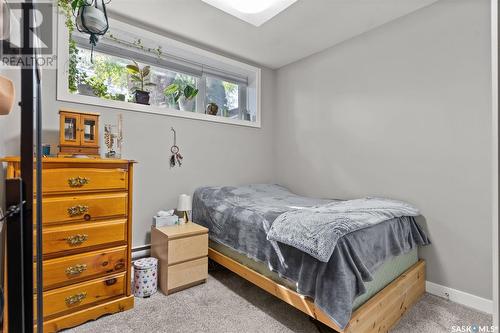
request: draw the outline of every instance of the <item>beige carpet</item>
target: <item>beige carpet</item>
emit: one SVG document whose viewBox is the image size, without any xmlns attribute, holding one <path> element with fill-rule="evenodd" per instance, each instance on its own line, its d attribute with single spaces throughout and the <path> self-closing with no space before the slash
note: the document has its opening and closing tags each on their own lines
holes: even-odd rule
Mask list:
<svg viewBox="0 0 500 333">
<path fill-rule="evenodd" d="M 285 332 L 319 333 L 318 327 L 304 314 L 224 269 L 210 273 L 207 283 L 166 297 L 158 293 L 148 299 L 136 298 L 135 309 L 102 318 L 67 331 L 78 333 L 110 332 L 117 333 L 151 333 L 162 332 L 175 333 L 222 332 L 235 333 L 260 332 L 264 333 Z M 422 299 L 400 322 L 391 332 L 395 333 L 410 332 L 437 333 L 450 333 L 453 325 L 491 325 L 491 316 L 467 308 L 430 295 L 425 295 Z M 321 331 L 325 333 L 334 332 L 321 326 Z"/>
</svg>

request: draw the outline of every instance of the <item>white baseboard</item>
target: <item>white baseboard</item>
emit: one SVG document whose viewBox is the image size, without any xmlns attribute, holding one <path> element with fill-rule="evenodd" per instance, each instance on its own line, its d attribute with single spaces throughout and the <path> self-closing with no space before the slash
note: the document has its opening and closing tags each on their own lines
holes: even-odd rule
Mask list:
<svg viewBox="0 0 500 333">
<path fill-rule="evenodd" d="M 493 311 L 493 301 L 488 299 L 482 298 L 465 292 L 444 286 L 437 284 L 432 282 L 426 281 L 426 291 L 431 294 L 444 298 L 448 299 L 453 302 L 458 303 L 477 310 L 491 314 Z"/>
</svg>

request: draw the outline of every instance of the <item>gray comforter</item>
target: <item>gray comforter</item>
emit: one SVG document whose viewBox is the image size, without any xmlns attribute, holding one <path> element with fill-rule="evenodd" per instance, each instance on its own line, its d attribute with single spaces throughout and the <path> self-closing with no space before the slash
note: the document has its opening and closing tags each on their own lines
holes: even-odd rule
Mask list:
<svg viewBox="0 0 500 333">
<path fill-rule="evenodd" d="M 344 328 L 351 318 L 353 300 L 366 291 L 364 283 L 373 280 L 372 275 L 383 262 L 397 256 L 408 252 L 419 245 L 428 245 L 430 241 L 412 217 L 393 218 L 386 221 L 345 235 L 339 239 L 328 262 L 321 262 L 308 254 L 288 245 L 268 241 L 267 235 L 275 219 L 282 214 L 289 211 L 331 203 L 336 201 L 308 198 L 295 195 L 283 187 L 275 185 L 250 185 L 238 187 L 204 187 L 196 190 L 193 199 L 193 220 L 209 228 L 210 238 L 246 255 L 250 258 L 267 264 L 270 269 L 278 273 L 283 277 L 296 282 L 298 292 L 314 299 L 315 304 L 321 308 L 339 327 Z"/>
</svg>

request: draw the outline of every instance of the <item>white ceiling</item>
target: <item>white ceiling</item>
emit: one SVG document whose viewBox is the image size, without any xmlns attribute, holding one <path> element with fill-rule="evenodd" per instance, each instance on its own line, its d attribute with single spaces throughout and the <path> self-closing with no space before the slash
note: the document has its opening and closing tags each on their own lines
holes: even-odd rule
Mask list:
<svg viewBox="0 0 500 333">
<path fill-rule="evenodd" d="M 257 27 L 240 20 L 199 0 L 113 0 L 107 7 L 111 13 L 155 28 L 168 34 L 198 43 L 214 50 L 219 50 L 270 68 L 278 68 L 328 48 L 334 45 L 433 3 L 439 0 L 299 0 L 286 10 L 261 26 Z"/>
</svg>

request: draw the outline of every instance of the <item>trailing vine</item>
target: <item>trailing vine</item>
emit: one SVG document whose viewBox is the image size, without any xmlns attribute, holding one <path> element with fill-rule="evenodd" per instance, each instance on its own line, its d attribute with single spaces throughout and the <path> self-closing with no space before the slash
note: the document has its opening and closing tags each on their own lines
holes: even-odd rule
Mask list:
<svg viewBox="0 0 500 333">
<path fill-rule="evenodd" d="M 77 11 L 79 8 L 85 4 L 85 0 L 58 0 L 58 7 L 61 12 L 65 17 L 65 25 L 68 31 L 69 54 L 68 77 L 68 87 L 70 92 L 76 92 L 78 84 L 81 78 L 79 72 L 77 68 L 77 64 L 80 58 L 78 54 L 78 49 L 75 40 L 71 37 L 75 29 L 74 17 L 73 13 Z"/>
<path fill-rule="evenodd" d="M 69 91 L 73 93 L 77 91 L 78 80 L 79 72 L 77 68 L 78 58 L 79 60 L 78 51 L 78 50 L 76 46 L 76 42 L 70 38 L 69 43 L 69 55 L 68 78 L 68 85 Z"/>
<path fill-rule="evenodd" d="M 83 73 L 78 70 L 78 63 L 82 61 L 76 41 L 72 37 L 75 30 L 75 13 L 78 13 L 79 8 L 85 5 L 87 0 L 58 0 L 58 8 L 65 18 L 64 22 L 68 32 L 69 59 L 68 64 L 68 88 L 71 93 L 78 92 L 78 84 L 86 84 L 90 85 L 96 95 L 100 97 L 121 98 L 109 94 L 103 81 L 94 77 L 87 77 L 87 73 Z M 136 48 L 156 55 L 159 60 L 163 54 L 161 45 L 155 48 L 145 47 L 143 44 L 141 39 L 137 39 L 130 42 L 116 38 L 113 34 L 108 34 L 109 38 L 119 43 L 130 47 L 131 46 Z"/>
<path fill-rule="evenodd" d="M 109 37 L 109 38 L 118 43 L 128 47 L 133 47 L 140 50 L 155 54 L 155 56 L 159 59 L 161 59 L 163 54 L 162 47 L 163 46 L 159 46 L 156 48 L 145 47 L 141 39 L 136 39 L 132 41 L 126 41 L 118 38 L 111 33 L 110 32 Z"/>
<path fill-rule="evenodd" d="M 68 31 L 69 53 L 68 79 L 68 87 L 70 92 L 75 92 L 77 89 L 77 80 L 76 78 L 78 70 L 76 69 L 78 57 L 78 50 L 76 46 L 76 42 L 72 38 L 72 34 L 75 28 L 73 20 L 73 11 L 70 0 L 58 0 L 58 6 L 61 12 L 65 17 L 65 25 Z"/>
</svg>

